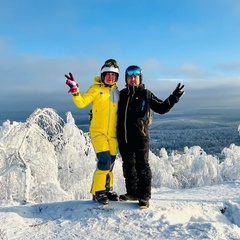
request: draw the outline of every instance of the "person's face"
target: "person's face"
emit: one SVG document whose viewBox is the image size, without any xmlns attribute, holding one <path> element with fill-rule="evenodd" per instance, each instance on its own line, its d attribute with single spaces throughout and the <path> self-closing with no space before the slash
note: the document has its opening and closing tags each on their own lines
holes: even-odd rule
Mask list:
<svg viewBox="0 0 240 240">
<path fill-rule="evenodd" d="M 130 86 L 138 86 L 140 83 L 140 76 L 136 76 L 132 75 L 133 76 L 127 76 L 127 84 Z"/>
<path fill-rule="evenodd" d="M 108 72 L 110 73 L 106 73 L 105 75 L 104 82 L 109 85 L 113 85 L 116 81 L 117 77 L 116 73 Z"/>
</svg>

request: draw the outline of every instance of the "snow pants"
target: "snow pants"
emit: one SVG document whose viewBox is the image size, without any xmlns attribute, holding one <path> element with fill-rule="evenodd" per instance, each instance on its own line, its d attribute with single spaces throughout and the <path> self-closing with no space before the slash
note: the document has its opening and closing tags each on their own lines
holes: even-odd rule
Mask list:
<svg viewBox="0 0 240 240">
<path fill-rule="evenodd" d="M 96 153 L 97 159 L 97 167 L 94 173 L 92 185 L 91 190 L 91 194 L 95 195 L 104 193 L 108 191 L 113 190 L 113 186 L 114 176 L 112 171 L 113 171 L 114 164 L 117 153 L 117 149 L 118 145 L 117 140 L 116 138 L 109 138 L 103 135 L 98 135 L 97 137 L 91 138 L 92 143 Z"/>
<path fill-rule="evenodd" d="M 151 199 L 151 185 L 152 173 L 149 164 L 148 160 L 149 154 L 149 141 L 147 138 L 141 139 L 137 138 L 133 141 L 131 143 L 119 142 L 119 148 L 123 163 L 122 165 L 124 178 L 125 178 L 125 183 L 127 194 L 135 196 L 141 199 Z"/>
</svg>

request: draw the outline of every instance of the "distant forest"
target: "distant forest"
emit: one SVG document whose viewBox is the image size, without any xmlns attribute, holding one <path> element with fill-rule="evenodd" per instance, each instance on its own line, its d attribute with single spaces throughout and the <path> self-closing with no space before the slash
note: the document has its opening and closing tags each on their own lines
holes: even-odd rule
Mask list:
<svg viewBox="0 0 240 240">
<path fill-rule="evenodd" d="M 238 130 L 240 123 L 240 109 L 229 108 L 231 109 L 198 109 L 184 110 L 174 109 L 164 115 L 154 114 L 153 119 L 153 123 L 150 129 L 150 149 L 157 155 L 161 148 L 165 148 L 169 153 L 172 151 L 176 151 L 183 152 L 184 147 L 199 146 L 208 154 L 216 155 L 220 157 L 222 151 L 224 147 L 228 147 L 233 143 L 239 146 L 240 144 L 240 138 Z M 82 131 L 87 132 L 89 131 L 89 124 L 88 113 L 90 108 L 86 109 L 77 109 L 72 112 L 76 124 Z M 32 113 L 19 111 L 17 112 L 8 113 L 7 115 L 11 121 L 26 121 L 27 117 Z M 57 112 L 66 121 L 66 112 Z M 2 124 L 6 119 L 3 118 L 0 122 Z M 0 114 L 2 118 L 4 115 L 5 114 Z"/>
<path fill-rule="evenodd" d="M 182 151 L 185 146 L 189 147 L 194 146 L 200 146 L 206 153 L 219 156 L 224 147 L 229 147 L 233 143 L 240 146 L 240 138 L 238 130 L 238 126 L 240 125 L 240 111 L 230 109 L 226 111 L 216 110 L 212 111 L 198 111 L 188 114 L 172 114 L 160 116 L 158 115 L 154 115 L 153 125 L 150 129 L 150 148 L 156 154 L 161 148 L 165 148 L 169 152 L 174 151 L 172 150 Z"/>
<path fill-rule="evenodd" d="M 181 112 L 179 111 L 171 111 L 163 115 L 161 115 L 154 113 L 152 126 L 150 128 L 150 148 L 152 152 L 158 155 L 160 149 L 165 148 L 169 153 L 172 151 L 176 151 L 183 152 L 184 147 L 199 146 L 208 154 L 210 154 L 221 157 L 221 152 L 224 147 L 228 147 L 233 143 L 239 146 L 240 144 L 240 138 L 238 130 L 238 126 L 240 125 L 240 109 L 193 109 L 195 110 Z M 75 117 L 76 123 L 80 129 L 86 132 L 89 128 L 89 122 L 86 118 L 86 113 L 84 120 L 82 115 L 78 113 L 73 114 Z"/>
</svg>

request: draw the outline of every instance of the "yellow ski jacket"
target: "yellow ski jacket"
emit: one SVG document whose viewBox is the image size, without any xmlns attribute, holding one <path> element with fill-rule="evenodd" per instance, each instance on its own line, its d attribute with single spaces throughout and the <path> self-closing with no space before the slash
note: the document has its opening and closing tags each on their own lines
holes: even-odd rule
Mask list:
<svg viewBox="0 0 240 240">
<path fill-rule="evenodd" d="M 119 91 L 116 84 L 109 86 L 105 86 L 102 82 L 100 76 L 96 76 L 94 79 L 94 84 L 89 88 L 87 92 L 82 95 L 78 92 L 73 95 L 73 100 L 76 106 L 80 108 L 83 108 L 92 103 L 92 118 L 90 126 L 90 134 L 92 139 L 99 136 L 99 135 L 103 135 L 110 139 L 113 138 L 117 139 L 117 134 L 116 130 L 117 126 L 117 114 L 119 98 Z"/>
</svg>

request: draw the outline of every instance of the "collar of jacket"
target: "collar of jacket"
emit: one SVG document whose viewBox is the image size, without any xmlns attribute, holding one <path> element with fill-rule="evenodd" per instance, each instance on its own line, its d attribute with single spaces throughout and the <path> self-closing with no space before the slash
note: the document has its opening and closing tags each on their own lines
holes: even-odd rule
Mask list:
<svg viewBox="0 0 240 240">
<path fill-rule="evenodd" d="M 145 88 L 145 85 L 143 84 L 141 84 L 137 86 L 131 86 L 127 85 L 128 93 L 129 94 L 134 94 L 136 92 L 141 90 Z"/>
<path fill-rule="evenodd" d="M 109 85 L 104 82 L 101 83 L 106 87 L 112 88 L 116 88 L 116 83 L 115 83 L 111 85 Z"/>
<path fill-rule="evenodd" d="M 117 86 L 116 82 L 112 85 L 108 85 L 103 82 L 102 81 L 100 76 L 96 76 L 94 79 L 94 84 L 97 85 L 98 85 L 111 88 L 117 88 Z"/>
</svg>

